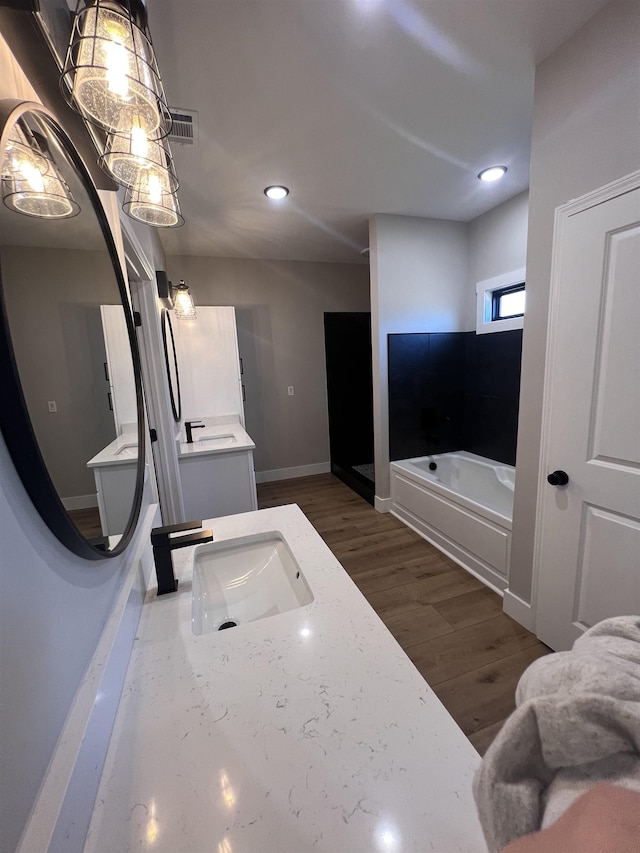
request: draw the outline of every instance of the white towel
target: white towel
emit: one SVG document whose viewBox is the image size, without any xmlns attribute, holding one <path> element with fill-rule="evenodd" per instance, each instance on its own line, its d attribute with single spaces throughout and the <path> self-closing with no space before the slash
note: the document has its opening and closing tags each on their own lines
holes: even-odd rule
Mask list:
<svg viewBox="0 0 640 853">
<path fill-rule="evenodd" d="M 539 658 L 524 672 L 516 692 L 516 711 L 511 715 L 487 752 L 474 780 L 474 794 L 489 851 L 496 851 L 517 838 L 550 825 L 583 793 L 598 782 L 605 781 L 640 791 L 640 616 L 625 616 L 606 620 L 590 629 L 576 641 L 572 650 Z"/>
</svg>

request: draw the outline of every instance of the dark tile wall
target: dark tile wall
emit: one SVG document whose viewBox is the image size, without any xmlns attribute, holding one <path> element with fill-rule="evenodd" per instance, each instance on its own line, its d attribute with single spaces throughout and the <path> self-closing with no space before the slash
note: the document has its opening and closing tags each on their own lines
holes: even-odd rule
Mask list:
<svg viewBox="0 0 640 853">
<path fill-rule="evenodd" d="M 473 332 L 398 334 L 388 336 L 390 457 L 393 460 L 463 449 L 509 464 L 515 464 L 522 339 L 521 330 L 482 335 Z"/>
<path fill-rule="evenodd" d="M 464 450 L 515 466 L 520 383 L 522 340 L 522 329 L 503 332 L 479 335 L 467 333 L 465 380 L 465 419 L 467 426 Z"/>
<path fill-rule="evenodd" d="M 464 439 L 465 396 L 464 391 L 465 333 L 433 333 L 429 334 L 401 334 L 388 336 L 389 360 L 390 459 L 399 459 L 459 449 Z"/>
</svg>

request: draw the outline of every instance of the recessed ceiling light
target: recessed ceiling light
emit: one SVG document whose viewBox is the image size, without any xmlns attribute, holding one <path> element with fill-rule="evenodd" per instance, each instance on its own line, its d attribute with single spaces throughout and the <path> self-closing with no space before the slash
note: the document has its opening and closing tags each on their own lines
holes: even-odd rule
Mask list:
<svg viewBox="0 0 640 853">
<path fill-rule="evenodd" d="M 493 182 L 502 178 L 507 171 L 507 167 L 503 166 L 494 166 L 483 170 L 478 175 L 479 179 L 486 182 Z"/>
<path fill-rule="evenodd" d="M 273 200 L 281 200 L 287 197 L 289 193 L 289 189 L 286 186 L 275 185 L 265 188 L 264 193 L 267 197 Z"/>
</svg>

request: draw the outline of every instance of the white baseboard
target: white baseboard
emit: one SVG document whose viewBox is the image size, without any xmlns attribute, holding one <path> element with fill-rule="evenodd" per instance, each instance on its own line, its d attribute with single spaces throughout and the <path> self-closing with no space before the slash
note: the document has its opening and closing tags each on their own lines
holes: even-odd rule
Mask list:
<svg viewBox="0 0 640 853">
<path fill-rule="evenodd" d="M 31 853 L 36 850 L 52 853 L 82 853 L 91 818 L 140 616 L 154 561 L 148 543 L 151 529 L 159 520 L 158 504 L 148 506 L 141 517 L 135 539 L 130 547 L 131 553 L 127 575 L 74 700 L 16 853 Z"/>
<path fill-rule="evenodd" d="M 508 589 L 504 590 L 503 605 L 503 611 L 508 615 L 528 630 L 535 633 L 535 614 L 531 605 L 514 594 Z"/>
<path fill-rule="evenodd" d="M 62 498 L 62 502 L 64 507 L 67 511 L 80 509 L 93 508 L 98 506 L 97 495 L 95 494 L 72 496 L 73 497 Z"/>
<path fill-rule="evenodd" d="M 295 467 L 256 472 L 255 477 L 257 483 L 271 482 L 276 481 L 310 476 L 327 473 L 330 473 L 331 469 L 330 462 L 325 462 Z"/>
<path fill-rule="evenodd" d="M 381 513 L 387 513 L 391 511 L 392 502 L 390 498 L 382 498 L 375 496 L 375 501 L 374 506 L 377 511 Z"/>
</svg>

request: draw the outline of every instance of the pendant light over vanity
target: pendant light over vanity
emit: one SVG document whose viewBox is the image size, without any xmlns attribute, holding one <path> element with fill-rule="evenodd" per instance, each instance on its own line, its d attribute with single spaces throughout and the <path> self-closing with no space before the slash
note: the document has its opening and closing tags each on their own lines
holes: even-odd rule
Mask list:
<svg viewBox="0 0 640 853">
<path fill-rule="evenodd" d="M 123 208 L 127 215 L 154 227 L 175 227 L 183 224 L 177 197 L 178 182 L 167 138 L 171 128 L 171 120 L 147 24 L 146 8 L 142 0 L 78 0 L 61 80 L 64 96 L 86 121 L 103 129 L 107 134 L 104 152 L 99 159 L 100 166 L 118 183 L 126 188 Z"/>
<path fill-rule="evenodd" d="M 5 206 L 14 211 L 28 216 L 50 219 L 70 218 L 80 213 L 80 208 L 73 197 L 69 188 L 59 172 L 49 152 L 46 141 L 42 135 L 34 131 L 24 118 L 19 118 L 14 124 L 6 145 L 2 166 L 2 195 Z"/>
<path fill-rule="evenodd" d="M 177 319 L 196 319 L 197 314 L 193 298 L 189 289 L 184 280 L 180 280 L 179 285 L 173 288 L 172 298 L 175 310 L 175 315 Z"/>
</svg>

